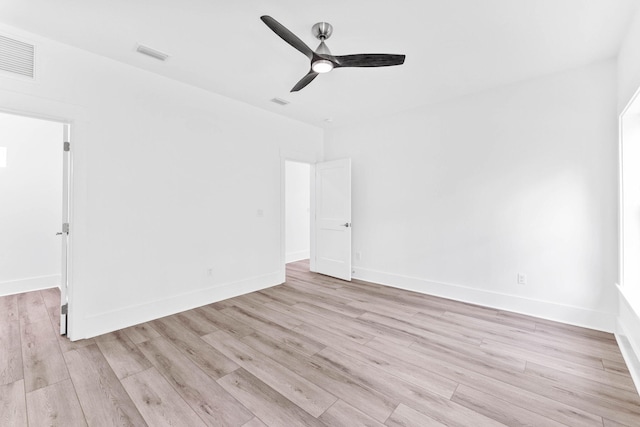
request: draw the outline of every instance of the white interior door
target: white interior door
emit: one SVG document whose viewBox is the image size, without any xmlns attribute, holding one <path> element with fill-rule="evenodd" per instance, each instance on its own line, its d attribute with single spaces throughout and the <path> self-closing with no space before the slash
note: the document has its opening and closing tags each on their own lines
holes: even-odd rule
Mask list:
<svg viewBox="0 0 640 427">
<path fill-rule="evenodd" d="M 315 272 L 346 280 L 351 281 L 351 159 L 342 159 L 315 164 Z"/>
<path fill-rule="evenodd" d="M 68 251 L 69 229 L 69 210 L 70 170 L 70 125 L 64 123 L 63 128 L 63 177 L 62 193 L 63 198 L 62 209 L 61 253 L 61 275 L 60 292 L 61 296 L 60 325 L 60 334 L 65 335 L 67 331 L 68 295 L 67 297 L 68 285 Z"/>
</svg>

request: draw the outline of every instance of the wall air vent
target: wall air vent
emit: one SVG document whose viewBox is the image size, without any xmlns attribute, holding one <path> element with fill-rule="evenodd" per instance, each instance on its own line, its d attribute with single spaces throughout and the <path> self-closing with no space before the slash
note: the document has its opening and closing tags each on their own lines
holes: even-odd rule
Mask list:
<svg viewBox="0 0 640 427">
<path fill-rule="evenodd" d="M 161 61 L 166 61 L 169 57 L 169 55 L 165 53 L 149 47 L 141 44 L 138 44 L 136 48 L 137 52 L 151 57 Z"/>
<path fill-rule="evenodd" d="M 282 106 L 289 104 L 290 102 L 280 98 L 275 98 L 271 99 L 271 102 L 275 103 Z"/>
<path fill-rule="evenodd" d="M 36 46 L 1 35 L 0 36 L 0 71 L 33 79 L 35 76 L 34 70 L 35 56 L 35 47 Z"/>
</svg>

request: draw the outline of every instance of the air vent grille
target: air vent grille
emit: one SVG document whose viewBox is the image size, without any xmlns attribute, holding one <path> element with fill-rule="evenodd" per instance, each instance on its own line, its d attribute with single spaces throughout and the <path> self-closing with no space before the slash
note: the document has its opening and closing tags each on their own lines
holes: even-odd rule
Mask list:
<svg viewBox="0 0 640 427">
<path fill-rule="evenodd" d="M 161 61 L 166 61 L 169 57 L 169 55 L 165 53 L 160 51 L 141 44 L 137 44 L 136 51 L 140 53 Z"/>
<path fill-rule="evenodd" d="M 33 79 L 34 75 L 35 48 L 33 45 L 0 35 L 0 71 L 2 71 L 27 77 Z"/>
<path fill-rule="evenodd" d="M 275 103 L 282 106 L 289 104 L 290 102 L 286 100 L 279 98 L 274 98 L 270 100 L 272 101 L 271 102 Z"/>
</svg>

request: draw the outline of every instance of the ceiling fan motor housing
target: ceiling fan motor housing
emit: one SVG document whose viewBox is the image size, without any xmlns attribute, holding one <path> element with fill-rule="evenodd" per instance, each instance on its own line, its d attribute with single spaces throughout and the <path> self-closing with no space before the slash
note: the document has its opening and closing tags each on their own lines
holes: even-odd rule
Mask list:
<svg viewBox="0 0 640 427">
<path fill-rule="evenodd" d="M 312 28 L 312 34 L 318 39 L 322 41 L 329 39 L 333 31 L 332 25 L 326 22 L 319 22 L 314 24 Z"/>
</svg>

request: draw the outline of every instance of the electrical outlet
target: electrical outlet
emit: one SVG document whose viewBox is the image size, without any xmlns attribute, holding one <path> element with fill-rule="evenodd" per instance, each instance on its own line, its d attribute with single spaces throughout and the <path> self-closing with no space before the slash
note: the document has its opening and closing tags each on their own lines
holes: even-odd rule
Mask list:
<svg viewBox="0 0 640 427">
<path fill-rule="evenodd" d="M 526 274 L 522 273 L 518 273 L 517 276 L 517 283 L 521 285 L 526 285 L 527 283 L 527 278 Z"/>
<path fill-rule="evenodd" d="M 209 268 L 207 271 L 207 276 L 212 277 L 213 275 L 213 268 Z"/>
</svg>

